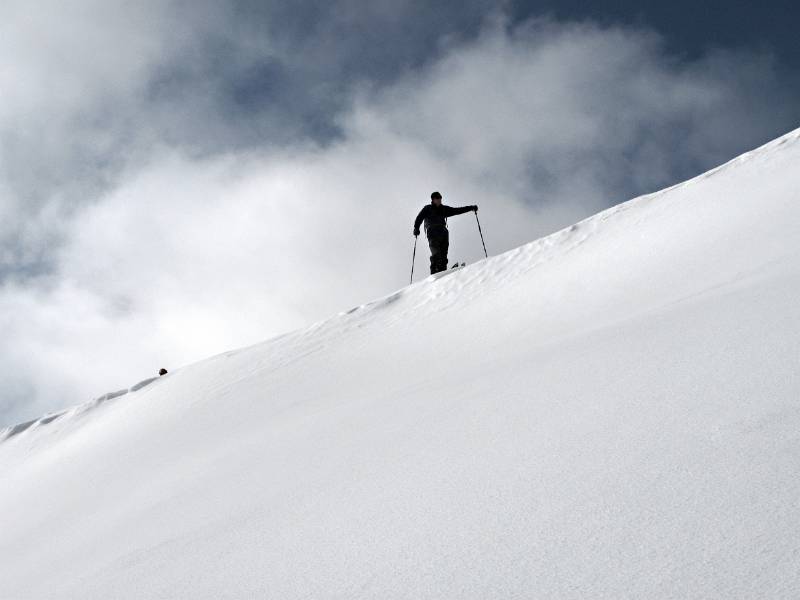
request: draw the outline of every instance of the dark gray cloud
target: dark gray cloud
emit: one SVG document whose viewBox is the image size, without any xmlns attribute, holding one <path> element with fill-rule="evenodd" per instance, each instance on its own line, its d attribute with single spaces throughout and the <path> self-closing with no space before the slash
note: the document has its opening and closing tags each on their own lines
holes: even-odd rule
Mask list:
<svg viewBox="0 0 800 600">
<path fill-rule="evenodd" d="M 706 0 L 702 3 L 691 0 L 674 0 L 670 2 L 642 2 L 638 0 L 594 0 L 590 3 L 583 0 L 515 0 L 508 5 L 508 11 L 517 20 L 548 14 L 560 20 L 585 20 L 606 25 L 623 25 L 658 30 L 663 36 L 670 52 L 689 59 L 694 59 L 713 49 L 729 49 L 746 48 L 773 53 L 789 66 L 800 69 L 800 46 L 796 42 L 797 34 L 795 24 L 800 16 L 800 6 L 792 0 L 764 0 L 760 2 L 732 2 L 728 0 Z"/>
<path fill-rule="evenodd" d="M 519 23 L 483 3 L 434 4 L 398 3 L 143 2 L 135 4 L 84 0 L 83 9 L 9 2 L 1 10 L 2 87 L 13 89 L 0 109 L 0 396 L 0 423 L 23 419 L 128 385 L 155 371 L 262 339 L 392 291 L 404 283 L 410 257 L 410 221 L 434 186 L 453 204 L 479 204 L 491 252 L 507 250 L 633 195 L 658 188 L 698 172 L 783 132 L 797 115 L 797 103 L 782 84 L 782 70 L 767 53 L 720 50 L 685 59 L 672 53 L 663 37 L 648 29 L 535 19 Z M 453 257 L 469 261 L 482 255 L 472 223 L 453 222 Z"/>
</svg>

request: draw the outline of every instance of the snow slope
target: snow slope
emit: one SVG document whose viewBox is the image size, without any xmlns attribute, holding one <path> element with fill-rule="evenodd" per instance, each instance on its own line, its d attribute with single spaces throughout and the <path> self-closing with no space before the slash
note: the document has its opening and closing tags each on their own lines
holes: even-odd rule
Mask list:
<svg viewBox="0 0 800 600">
<path fill-rule="evenodd" d="M 295 333 L 185 367 L 134 392 L 79 407 L 0 438 L 0 598 L 771 598 L 800 598 L 800 185 L 799 129 L 694 180 L 617 206 L 563 231 L 437 279 L 431 278 Z"/>
</svg>

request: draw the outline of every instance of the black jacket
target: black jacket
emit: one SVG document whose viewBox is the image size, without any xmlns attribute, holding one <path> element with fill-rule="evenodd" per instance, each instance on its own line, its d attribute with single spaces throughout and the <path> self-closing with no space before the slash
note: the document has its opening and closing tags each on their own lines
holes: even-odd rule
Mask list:
<svg viewBox="0 0 800 600">
<path fill-rule="evenodd" d="M 420 224 L 424 221 L 426 233 L 430 234 L 430 229 L 446 229 L 446 219 L 451 216 L 462 214 L 473 210 L 474 206 L 453 207 L 442 205 L 437 206 L 432 203 L 422 208 L 415 220 L 414 225 L 414 233 L 419 231 Z"/>
</svg>

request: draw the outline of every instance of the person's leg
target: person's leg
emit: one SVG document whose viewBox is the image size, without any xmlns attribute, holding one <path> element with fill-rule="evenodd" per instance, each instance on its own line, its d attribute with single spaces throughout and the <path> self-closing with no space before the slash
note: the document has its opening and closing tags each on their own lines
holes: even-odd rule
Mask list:
<svg viewBox="0 0 800 600">
<path fill-rule="evenodd" d="M 431 275 L 447 269 L 447 256 L 449 245 L 449 237 L 446 229 L 441 234 L 428 237 L 431 254 L 430 262 L 431 264 L 430 269 Z"/>
<path fill-rule="evenodd" d="M 448 267 L 449 236 L 449 232 L 445 229 L 445 234 L 441 243 L 441 251 L 439 257 L 440 262 L 439 265 L 439 271 L 445 271 Z"/>
<path fill-rule="evenodd" d="M 438 271 L 440 246 L 438 237 L 428 237 L 430 252 L 431 252 L 430 259 L 430 273 L 434 274 Z"/>
</svg>

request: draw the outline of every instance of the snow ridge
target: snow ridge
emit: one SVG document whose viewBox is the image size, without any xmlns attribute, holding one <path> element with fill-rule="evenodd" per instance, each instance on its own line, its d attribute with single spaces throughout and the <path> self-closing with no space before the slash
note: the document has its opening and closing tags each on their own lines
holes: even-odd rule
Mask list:
<svg viewBox="0 0 800 600">
<path fill-rule="evenodd" d="M 775 153 L 796 145 L 800 139 L 800 127 L 782 136 L 691 179 L 656 192 L 643 195 L 605 210 L 582 221 L 515 249 L 481 262 L 484 268 L 465 280 L 460 280 L 454 285 L 423 295 L 425 299 L 397 317 L 393 322 L 403 321 L 411 313 L 422 308 L 430 301 L 437 301 L 445 308 L 462 299 L 467 287 L 478 290 L 487 283 L 487 272 L 494 276 L 496 286 L 516 278 L 546 261 L 575 249 L 588 240 L 603 223 L 627 211 L 641 203 L 650 201 L 685 187 L 695 185 L 745 163 L 756 161 L 763 165 L 769 162 Z M 82 414 L 103 403 L 139 389 L 158 378 L 149 378 L 129 388 L 107 393 L 89 402 L 71 409 L 48 414 L 40 418 L 0 429 L 0 442 L 26 430 L 45 425 L 64 415 Z M 364 311 L 385 308 L 405 295 L 409 288 L 403 288 L 385 297 L 354 307 L 331 318 L 312 325 L 303 331 L 307 334 L 328 328 L 339 330 L 343 320 L 358 312 L 360 317 Z M 429 276 L 420 285 L 430 285 L 436 281 L 437 277 Z M 276 339 L 299 334 L 284 334 Z M 238 351 L 229 351 L 222 356 L 228 356 Z M 507 264 L 513 265 L 512 269 L 508 269 Z"/>
</svg>

